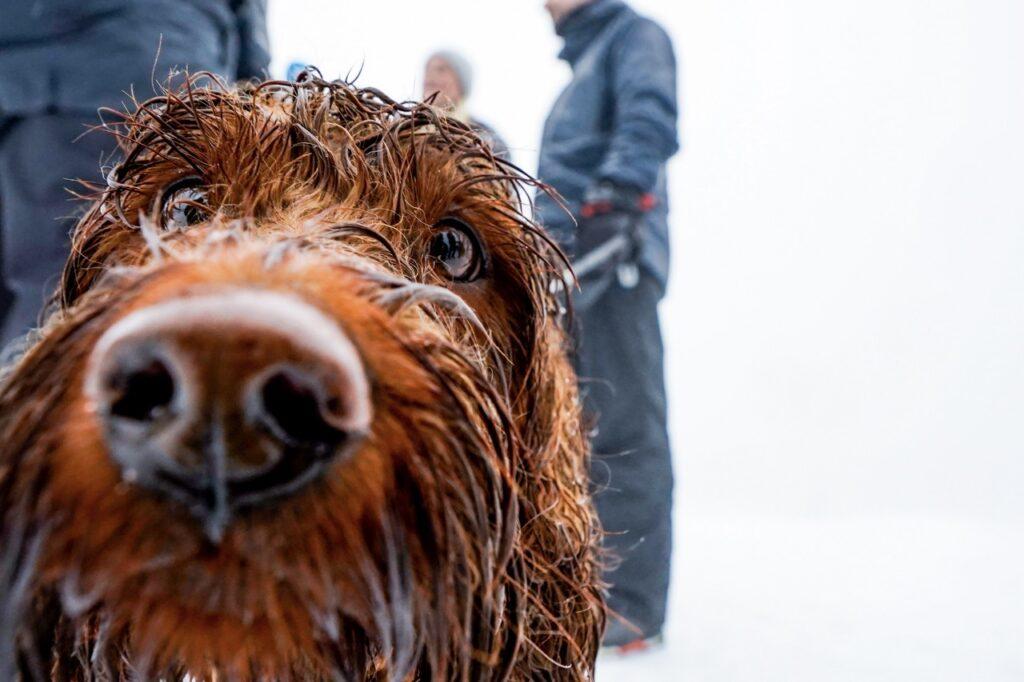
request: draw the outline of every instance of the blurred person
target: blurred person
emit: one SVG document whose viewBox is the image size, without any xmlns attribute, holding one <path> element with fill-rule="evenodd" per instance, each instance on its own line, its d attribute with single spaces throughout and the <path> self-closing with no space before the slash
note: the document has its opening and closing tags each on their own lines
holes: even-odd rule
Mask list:
<svg viewBox="0 0 1024 682">
<path fill-rule="evenodd" d="M 451 50 L 439 50 L 428 57 L 424 69 L 423 96 L 424 100 L 436 95 L 435 104 L 452 116 L 473 128 L 489 145 L 496 156 L 507 160 L 511 158 L 507 145 L 497 132 L 490 126 L 470 115 L 467 106 L 467 101 L 471 93 L 473 82 L 473 71 L 471 63 L 463 55 Z"/>
<path fill-rule="evenodd" d="M 109 135 L 83 135 L 98 119 L 98 107 L 120 108 L 132 93 L 142 101 L 154 95 L 172 68 L 212 72 L 229 81 L 263 75 L 269 63 L 265 0 L 0 0 L 0 228 L 2 232 L 3 276 L 11 297 L 4 309 L 0 342 L 4 345 L 36 326 L 40 311 L 66 259 L 75 206 L 66 188 L 75 186 L 77 179 L 100 181 L 100 162 L 109 163 L 115 150 Z"/>
<path fill-rule="evenodd" d="M 561 193 L 569 212 L 543 193 L 537 200 L 538 216 L 572 258 L 581 288 L 574 301 L 578 348 L 576 363 L 586 410 L 597 423 L 592 438 L 594 456 L 591 473 L 597 507 L 615 563 L 608 570 L 610 616 L 603 644 L 624 653 L 642 650 L 659 641 L 665 620 L 670 571 L 673 476 L 667 430 L 662 341 L 657 306 L 664 293 L 669 271 L 667 161 L 679 149 L 677 127 L 676 62 L 671 41 L 664 29 L 618 0 L 548 0 L 545 5 L 564 44 L 559 56 L 572 66 L 572 79 L 554 105 L 543 130 L 538 177 Z"/>
</svg>

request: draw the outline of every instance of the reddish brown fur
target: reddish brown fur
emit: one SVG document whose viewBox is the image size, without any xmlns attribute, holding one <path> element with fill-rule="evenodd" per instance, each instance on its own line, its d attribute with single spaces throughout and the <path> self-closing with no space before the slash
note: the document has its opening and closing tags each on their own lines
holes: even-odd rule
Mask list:
<svg viewBox="0 0 1024 682">
<path fill-rule="evenodd" d="M 596 526 L 587 494 L 585 459 L 575 388 L 550 283 L 563 266 L 558 252 L 520 211 L 528 178 L 508 163 L 495 160 L 466 126 L 440 117 L 429 106 L 398 104 L 379 93 L 307 75 L 300 84 L 272 82 L 231 90 L 191 81 L 185 89 L 144 103 L 110 128 L 120 136 L 124 157 L 78 227 L 55 311 L 0 386 L 0 608 L 0 668 L 53 679 L 183 678 L 211 679 L 346 679 L 581 680 L 590 678 L 604 616 L 594 567 Z M 128 314 L 154 302 L 222 287 L 251 287 L 295 294 L 340 322 L 359 350 L 372 382 L 374 417 L 371 435 L 354 458 L 335 464 L 321 481 L 274 505 L 241 516 L 216 548 L 205 543 L 193 520 L 171 502 L 121 481 L 81 384 L 87 357 L 100 334 Z M 489 255 L 487 278 L 463 285 L 447 281 L 423 251 L 433 224 L 453 214 L 475 227 Z M 172 180 L 192 173 L 204 179 L 217 211 L 209 222 L 172 233 L 154 225 L 153 201 Z"/>
</svg>

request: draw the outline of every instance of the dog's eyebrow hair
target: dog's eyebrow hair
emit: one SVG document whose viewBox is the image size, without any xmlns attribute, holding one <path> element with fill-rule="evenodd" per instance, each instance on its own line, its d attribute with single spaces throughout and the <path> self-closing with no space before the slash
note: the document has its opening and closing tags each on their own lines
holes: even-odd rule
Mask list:
<svg viewBox="0 0 1024 682">
<path fill-rule="evenodd" d="M 451 312 L 456 313 L 469 321 L 483 332 L 487 331 L 473 309 L 459 296 L 447 288 L 423 283 L 408 281 L 400 286 L 381 293 L 377 299 L 384 305 L 393 305 L 400 302 L 402 308 L 421 302 L 427 302 L 434 303 Z"/>
<path fill-rule="evenodd" d="M 401 264 L 402 261 L 396 250 L 390 241 L 378 231 L 360 223 L 352 222 L 338 224 L 329 228 L 323 232 L 324 235 L 330 237 L 340 236 L 348 234 L 356 234 L 370 238 L 378 242 L 388 253 L 397 264 Z"/>
</svg>

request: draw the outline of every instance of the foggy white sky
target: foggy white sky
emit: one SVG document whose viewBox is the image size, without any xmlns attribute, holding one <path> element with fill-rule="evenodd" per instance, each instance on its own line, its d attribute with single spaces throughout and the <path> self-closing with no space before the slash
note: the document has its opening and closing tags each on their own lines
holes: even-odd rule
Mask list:
<svg viewBox="0 0 1024 682">
<path fill-rule="evenodd" d="M 685 114 L 685 150 L 671 167 L 675 271 L 663 310 L 670 364 L 672 426 L 685 508 L 693 512 L 821 515 L 902 512 L 1024 518 L 1024 266 L 1024 4 L 1017 0 L 775 0 L 635 0 L 634 6 L 663 21 L 677 43 Z M 422 58 L 434 47 L 455 46 L 473 59 L 478 74 L 472 109 L 502 132 L 527 170 L 534 170 L 542 120 L 568 75 L 540 0 L 271 1 L 271 33 L 277 73 L 291 60 L 310 61 L 331 77 L 362 70 L 361 80 L 402 98 L 418 95 Z"/>
</svg>

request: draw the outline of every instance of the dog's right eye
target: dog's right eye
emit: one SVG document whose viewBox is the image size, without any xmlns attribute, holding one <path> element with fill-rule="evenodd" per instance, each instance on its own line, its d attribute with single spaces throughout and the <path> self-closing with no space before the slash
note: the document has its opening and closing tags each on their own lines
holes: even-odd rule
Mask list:
<svg viewBox="0 0 1024 682">
<path fill-rule="evenodd" d="M 209 220 L 212 213 L 208 198 L 208 193 L 201 178 L 194 176 L 190 176 L 176 181 L 167 187 L 161 195 L 160 217 L 162 226 L 166 229 L 173 230 L 180 230 Z"/>
</svg>

